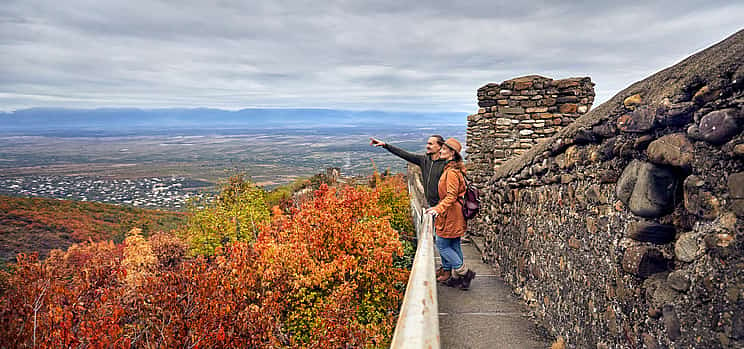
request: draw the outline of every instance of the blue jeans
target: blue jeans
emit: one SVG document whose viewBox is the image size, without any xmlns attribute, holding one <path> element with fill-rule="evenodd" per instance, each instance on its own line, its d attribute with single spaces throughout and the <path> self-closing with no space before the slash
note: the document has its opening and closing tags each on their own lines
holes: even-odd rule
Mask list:
<svg viewBox="0 0 744 349">
<path fill-rule="evenodd" d="M 463 264 L 463 254 L 462 254 L 460 237 L 454 238 L 444 238 L 437 235 L 436 238 L 436 245 L 439 251 L 442 263 L 442 268 L 445 270 L 451 270 L 460 268 Z"/>
</svg>

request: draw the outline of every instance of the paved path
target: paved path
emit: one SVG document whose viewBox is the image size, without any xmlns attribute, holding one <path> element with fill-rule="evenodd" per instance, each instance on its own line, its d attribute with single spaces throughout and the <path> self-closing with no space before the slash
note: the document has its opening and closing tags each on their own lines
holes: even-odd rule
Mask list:
<svg viewBox="0 0 744 349">
<path fill-rule="evenodd" d="M 438 289 L 439 315 L 441 347 L 445 349 L 516 348 L 551 348 L 547 339 L 538 334 L 538 329 L 527 317 L 526 307 L 513 296 L 511 290 L 489 265 L 482 262 L 480 253 L 472 243 L 463 243 L 462 247 L 465 261 L 477 274 L 468 292 L 439 284 Z M 437 257 L 437 266 L 441 258 Z"/>
</svg>

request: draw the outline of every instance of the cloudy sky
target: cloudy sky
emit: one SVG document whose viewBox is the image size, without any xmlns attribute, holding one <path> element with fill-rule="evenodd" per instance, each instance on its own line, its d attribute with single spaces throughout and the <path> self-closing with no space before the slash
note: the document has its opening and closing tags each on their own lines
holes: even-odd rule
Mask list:
<svg viewBox="0 0 744 349">
<path fill-rule="evenodd" d="M 744 27 L 742 1 L 575 1 L 444 1 L 371 0 L 367 1 L 202 1 L 195 1 L 3 0 L 0 9 L 0 110 L 8 111 L 28 107 L 213 107 L 231 109 L 251 107 L 291 107 L 472 112 L 477 110 L 475 92 L 481 85 L 533 73 L 555 78 L 590 76 L 596 84 L 597 102 L 603 102 L 628 85 L 721 40 Z"/>
</svg>

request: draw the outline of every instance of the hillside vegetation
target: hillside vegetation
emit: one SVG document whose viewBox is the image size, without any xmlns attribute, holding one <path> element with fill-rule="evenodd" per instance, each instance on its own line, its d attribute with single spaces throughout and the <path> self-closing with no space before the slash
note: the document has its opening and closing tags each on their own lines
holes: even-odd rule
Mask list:
<svg viewBox="0 0 744 349">
<path fill-rule="evenodd" d="M 118 242 L 123 241 L 126 232 L 133 228 L 139 228 L 146 234 L 158 231 L 169 231 L 183 224 L 186 220 L 186 215 L 182 213 L 142 209 L 131 207 L 100 203 L 60 200 L 44 198 L 27 198 L 0 196 L 0 263 L 12 262 L 18 253 L 27 253 L 38 252 L 41 259 L 45 258 L 51 249 L 66 249 L 75 242 L 112 240 Z"/>
<path fill-rule="evenodd" d="M 192 348 L 235 347 L 275 348 L 284 347 L 357 347 L 380 348 L 389 346 L 408 271 L 406 265 L 413 248 L 400 237 L 413 232 L 408 209 L 408 194 L 401 176 L 382 177 L 375 174 L 366 185 L 311 185 L 304 195 L 280 196 L 282 204 L 269 206 L 266 201 L 267 194 L 238 175 L 224 184 L 218 197 L 200 207 L 194 207 L 185 224 L 172 234 L 158 233 L 146 237 L 140 229 L 132 229 L 121 244 L 109 241 L 76 243 L 65 251 L 55 250 L 43 261 L 35 254 L 21 254 L 9 271 L 0 273 L 0 342 L 11 347 L 188 347 Z"/>
</svg>

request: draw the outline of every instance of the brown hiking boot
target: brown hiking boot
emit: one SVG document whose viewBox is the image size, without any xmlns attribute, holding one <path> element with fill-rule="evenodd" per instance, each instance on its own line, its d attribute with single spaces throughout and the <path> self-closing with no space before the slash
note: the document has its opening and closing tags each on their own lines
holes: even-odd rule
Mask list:
<svg viewBox="0 0 744 349">
<path fill-rule="evenodd" d="M 439 267 L 436 271 L 435 276 L 438 278 L 444 271 L 443 267 Z"/>
<path fill-rule="evenodd" d="M 437 277 L 437 282 L 444 282 L 451 278 L 451 271 L 449 270 L 443 270 L 441 274 Z"/>
<path fill-rule="evenodd" d="M 449 287 L 460 287 L 461 283 L 463 280 L 463 278 L 461 277 L 451 277 L 445 281 L 444 284 L 445 285 Z"/>
<path fill-rule="evenodd" d="M 459 283 L 459 288 L 463 290 L 468 290 L 470 286 L 471 281 L 475 278 L 476 274 L 475 272 L 469 269 L 468 270 L 464 276 L 460 278 L 461 280 L 460 285 Z"/>
</svg>

